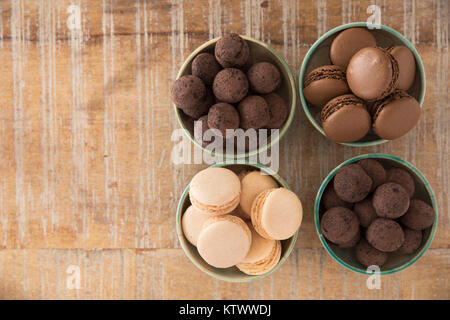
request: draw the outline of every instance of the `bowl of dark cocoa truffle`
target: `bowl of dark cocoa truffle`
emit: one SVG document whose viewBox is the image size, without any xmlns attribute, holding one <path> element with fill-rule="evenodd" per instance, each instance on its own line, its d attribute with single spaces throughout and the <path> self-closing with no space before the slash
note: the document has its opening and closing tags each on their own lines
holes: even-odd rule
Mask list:
<svg viewBox="0 0 450 320">
<path fill-rule="evenodd" d="M 319 238 L 327 252 L 340 264 L 349 269 L 364 274 L 372 274 L 376 272 L 383 275 L 401 271 L 415 263 L 428 249 L 434 237 L 437 225 L 437 208 L 435 196 L 428 182 L 418 169 L 405 160 L 386 154 L 365 154 L 350 159 L 342 163 L 329 173 L 322 183 L 316 196 L 314 214 L 316 228 Z"/>
<path fill-rule="evenodd" d="M 170 94 L 177 120 L 186 135 L 193 143 L 212 155 L 227 158 L 240 158 L 254 156 L 279 142 L 289 128 L 295 113 L 297 98 L 294 78 L 285 60 L 270 46 L 260 41 L 246 36 L 230 33 L 204 43 L 190 54 L 181 67 L 176 79 L 172 84 Z"/>
</svg>

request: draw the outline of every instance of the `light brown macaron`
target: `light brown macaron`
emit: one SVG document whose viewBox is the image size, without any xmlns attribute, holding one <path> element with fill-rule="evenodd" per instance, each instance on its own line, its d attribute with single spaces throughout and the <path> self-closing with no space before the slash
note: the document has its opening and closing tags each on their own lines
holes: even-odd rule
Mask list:
<svg viewBox="0 0 450 320">
<path fill-rule="evenodd" d="M 344 69 L 341 67 L 333 65 L 325 65 L 312 70 L 305 79 L 303 92 L 306 100 L 314 106 L 322 108 L 327 102 L 336 97 L 351 92 L 346 81 L 346 75 Z"/>
<path fill-rule="evenodd" d="M 399 77 L 397 87 L 398 89 L 407 90 L 411 87 L 415 79 L 416 65 L 415 59 L 413 54 L 409 48 L 402 46 L 396 46 L 389 49 L 389 53 L 395 58 L 398 64 L 399 70 Z"/>
<path fill-rule="evenodd" d="M 183 232 L 186 238 L 192 245 L 196 246 L 198 237 L 202 229 L 203 224 L 207 219 L 211 217 L 211 215 L 207 213 L 201 211 L 191 205 L 187 208 L 182 217 L 181 223 Z"/>
<path fill-rule="evenodd" d="M 264 191 L 254 200 L 251 211 L 251 219 L 256 231 L 263 237 L 267 239 L 280 240 L 284 240 L 290 238 L 296 233 L 302 222 L 303 210 L 301 202 L 294 192 L 285 188 L 275 188 Z"/>
<path fill-rule="evenodd" d="M 413 97 L 409 95 L 403 90 L 397 89 L 390 95 L 372 105 L 370 109 L 373 123 L 372 125 L 375 132 L 380 138 L 388 140 L 393 140 L 401 137 L 413 129 L 420 119 L 421 109 L 417 100 Z"/>
<path fill-rule="evenodd" d="M 211 214 L 217 215 L 226 214 L 234 210 L 238 205 L 240 200 L 241 186 L 238 176 L 231 170 L 221 167 L 210 167 L 199 172 L 194 176 L 190 184 L 189 193 L 190 200 L 193 205 L 201 211 Z"/>
<path fill-rule="evenodd" d="M 374 36 L 367 30 L 363 28 L 349 28 L 339 33 L 336 37 L 331 44 L 330 51 L 330 58 L 333 64 L 343 67 L 345 69 L 353 55 L 361 49 L 367 47 L 376 47 L 376 40 Z"/>
<path fill-rule="evenodd" d="M 256 231 L 250 221 L 247 224 L 252 233 L 252 243 L 249 251 L 244 260 L 236 265 L 244 273 L 251 275 L 261 275 L 266 273 L 273 269 L 279 262 L 281 254 L 281 244 L 279 240 L 272 240 L 261 237 Z"/>
<path fill-rule="evenodd" d="M 321 112 L 322 127 L 327 137 L 333 141 L 343 143 L 358 141 L 366 135 L 370 129 L 371 125 L 371 118 L 366 106 L 363 101 L 354 95 L 350 94 L 344 94 L 346 95 L 339 96 L 329 101 L 324 107 Z"/>
<path fill-rule="evenodd" d="M 373 101 L 381 99 L 387 96 L 393 92 L 397 86 L 398 80 L 398 63 L 388 51 L 382 48 L 368 47 L 360 50 L 352 57 L 348 65 L 346 75 L 349 88 L 358 97 L 367 101 Z"/>
<path fill-rule="evenodd" d="M 258 195 L 262 192 L 269 189 L 277 188 L 278 186 L 277 182 L 269 175 L 263 174 L 259 171 L 253 171 L 244 175 L 241 181 L 241 190 L 240 205 L 239 207 L 245 215 L 247 219 L 251 219 L 251 210 L 253 202 Z"/>
<path fill-rule="evenodd" d="M 252 237 L 251 232 L 246 223 L 241 219 L 232 215 L 224 215 L 212 217 L 205 221 L 197 241 L 197 248 L 200 255 L 209 265 L 218 268 L 228 268 L 233 266 L 244 260 L 248 253 L 252 242 Z"/>
</svg>

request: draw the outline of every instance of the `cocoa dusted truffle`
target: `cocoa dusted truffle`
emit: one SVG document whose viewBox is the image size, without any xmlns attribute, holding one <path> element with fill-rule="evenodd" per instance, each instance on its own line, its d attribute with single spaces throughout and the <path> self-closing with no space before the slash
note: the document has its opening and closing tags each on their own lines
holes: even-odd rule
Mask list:
<svg viewBox="0 0 450 320">
<path fill-rule="evenodd" d="M 330 241 L 336 244 L 345 244 L 353 240 L 359 231 L 359 222 L 356 214 L 352 211 L 344 207 L 333 207 L 325 212 L 321 220 L 321 230 L 324 236 Z"/>
<path fill-rule="evenodd" d="M 272 92 L 280 86 L 281 82 L 281 75 L 277 67 L 271 63 L 265 62 L 260 62 L 255 64 L 251 67 L 247 73 L 250 84 L 251 89 L 257 93 L 262 94 L 267 94 Z"/>
<path fill-rule="evenodd" d="M 220 71 L 216 76 L 213 83 L 213 88 L 214 94 L 219 101 L 223 102 L 232 103 L 236 103 L 240 101 L 247 95 L 249 87 L 248 81 L 246 76 L 241 70 L 233 68 L 228 68 Z"/>
<path fill-rule="evenodd" d="M 207 123 L 208 115 L 204 115 L 194 122 L 194 137 L 196 141 L 200 143 L 200 144 L 205 147 L 211 142 L 205 141 L 204 140 L 204 136 L 205 132 L 209 129 Z"/>
<path fill-rule="evenodd" d="M 403 244 L 397 251 L 398 253 L 407 254 L 411 254 L 415 252 L 420 246 L 422 241 L 422 231 L 414 230 L 407 228 L 403 229 L 405 237 L 405 240 Z"/>
<path fill-rule="evenodd" d="M 232 68 L 230 67 L 242 68 L 246 63 L 249 57 L 249 47 L 246 41 L 236 34 L 232 33 L 222 36 L 217 42 L 215 48 L 215 57 L 220 64 L 225 68 Z"/>
<path fill-rule="evenodd" d="M 204 99 L 197 105 L 196 105 L 189 107 L 187 106 L 183 108 L 182 109 L 184 113 L 194 119 L 198 119 L 202 116 L 207 114 L 209 109 L 214 103 L 214 96 L 211 89 L 210 88 L 206 88 L 206 93 Z"/>
<path fill-rule="evenodd" d="M 322 200 L 321 200 L 326 210 L 327 210 L 333 207 L 345 207 L 349 209 L 352 209 L 352 204 L 345 201 L 340 198 L 339 198 L 334 189 L 332 183 L 330 183 L 326 188 L 322 196 Z"/>
<path fill-rule="evenodd" d="M 340 248 L 351 248 L 357 245 L 361 238 L 361 233 L 359 229 L 356 235 L 349 241 L 345 243 L 339 245 Z"/>
<path fill-rule="evenodd" d="M 386 262 L 388 258 L 388 254 L 384 252 L 378 250 L 372 246 L 363 238 L 362 238 L 356 247 L 355 254 L 356 252 L 356 258 L 363 266 L 368 267 L 374 265 L 381 267 Z"/>
<path fill-rule="evenodd" d="M 238 109 L 240 116 L 240 124 L 243 129 L 258 129 L 263 127 L 269 122 L 270 118 L 269 111 L 269 107 L 265 99 L 259 96 L 248 96 L 238 104 Z"/>
<path fill-rule="evenodd" d="M 404 188 L 400 185 L 396 183 L 388 182 L 380 186 L 375 190 L 372 203 L 374 208 L 376 212 L 379 217 L 394 219 L 398 218 L 405 214 L 410 204 L 410 199 L 408 194 Z"/>
<path fill-rule="evenodd" d="M 376 211 L 373 207 L 371 198 L 367 198 L 362 201 L 355 204 L 353 210 L 357 215 L 359 219 L 361 226 L 365 228 L 369 227 L 373 220 L 375 220 L 377 217 Z"/>
<path fill-rule="evenodd" d="M 369 243 L 374 247 L 379 250 L 385 252 L 392 252 L 400 248 L 404 241 L 404 234 L 403 230 L 399 224 L 393 220 L 381 218 L 376 218 L 371 224 L 368 228 L 366 232 L 366 238 Z"/>
<path fill-rule="evenodd" d="M 192 71 L 192 75 L 196 76 L 202 80 L 206 85 L 212 85 L 215 77 L 221 69 L 221 67 L 218 63 L 213 55 L 209 53 L 199 53 L 194 59 L 191 66 Z"/>
<path fill-rule="evenodd" d="M 418 199 L 412 199 L 409 208 L 406 213 L 401 219 L 401 223 L 406 226 L 414 230 L 422 230 L 427 228 L 433 225 L 435 218 L 435 212 L 433 208 L 429 205 L 423 201 Z"/>
<path fill-rule="evenodd" d="M 212 129 L 218 129 L 223 137 L 228 138 L 232 136 L 233 132 L 227 135 L 226 133 L 226 129 L 231 129 L 236 130 L 239 126 L 239 115 L 236 109 L 232 105 L 225 103 L 217 103 L 210 108 L 208 115 L 208 127 Z"/>
<path fill-rule="evenodd" d="M 415 185 L 414 180 L 410 173 L 405 170 L 401 168 L 392 168 L 387 171 L 387 182 L 394 182 L 402 186 L 408 193 L 411 198 L 413 197 L 415 189 Z"/>
<path fill-rule="evenodd" d="M 372 185 L 372 180 L 366 173 L 360 165 L 356 163 L 353 163 L 340 168 L 334 178 L 334 188 L 338 196 L 342 199 L 346 201 L 351 203 L 358 202 L 362 200 L 367 196 L 371 189 Z"/>
<path fill-rule="evenodd" d="M 373 191 L 380 185 L 386 182 L 386 171 L 384 168 L 377 160 L 373 159 L 363 159 L 359 161 L 358 162 L 361 166 L 371 178 L 373 182 L 371 191 Z"/>
<path fill-rule="evenodd" d="M 203 83 L 198 77 L 191 75 L 185 75 L 176 80 L 173 84 L 171 88 L 171 99 L 176 106 L 184 110 L 187 109 L 191 110 L 192 109 L 202 105 L 205 99 L 206 91 L 205 85 Z"/>
<path fill-rule="evenodd" d="M 262 96 L 266 101 L 269 107 L 269 111 L 270 119 L 265 128 L 272 129 L 280 129 L 284 124 L 288 115 L 288 108 L 285 102 L 278 94 L 274 93 L 269 94 Z"/>
</svg>

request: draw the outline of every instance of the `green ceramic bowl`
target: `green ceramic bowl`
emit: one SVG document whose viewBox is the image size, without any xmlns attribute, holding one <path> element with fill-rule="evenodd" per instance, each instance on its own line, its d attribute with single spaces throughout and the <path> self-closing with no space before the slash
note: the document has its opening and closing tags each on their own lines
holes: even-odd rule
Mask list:
<svg viewBox="0 0 450 320">
<path fill-rule="evenodd" d="M 184 251 L 193 264 L 202 271 L 211 276 L 218 279 L 231 282 L 246 282 L 262 278 L 272 273 L 282 265 L 288 257 L 293 249 L 298 235 L 298 230 L 291 238 L 281 241 L 282 249 L 280 260 L 275 268 L 262 275 L 248 275 L 242 272 L 236 267 L 225 268 L 223 269 L 210 266 L 202 259 L 197 250 L 185 237 L 181 225 L 181 219 L 184 212 L 191 204 L 189 197 L 189 184 L 184 191 L 179 201 L 176 218 L 176 227 L 179 240 Z M 235 160 L 213 165 L 212 167 L 225 167 L 237 173 L 247 170 L 260 170 L 268 174 L 282 187 L 289 189 L 289 187 L 285 181 L 277 174 L 265 166 L 257 163 L 253 163 L 241 160 Z"/>
<path fill-rule="evenodd" d="M 340 168 L 354 162 L 367 158 L 372 158 L 378 160 L 381 164 L 387 168 L 392 167 L 402 168 L 408 171 L 413 177 L 415 181 L 415 192 L 414 197 L 422 200 L 431 205 L 434 209 L 436 213 L 434 222 L 432 226 L 424 231 L 421 246 L 412 254 L 406 254 L 390 253 L 388 260 L 381 268 L 381 274 L 385 275 L 401 271 L 415 263 L 428 249 L 434 237 L 437 226 L 437 206 L 434 194 L 428 182 L 418 169 L 408 162 L 404 160 L 394 156 L 386 154 L 365 154 L 350 159 L 342 163 L 329 173 L 321 185 L 316 197 L 314 211 L 314 217 L 316 229 L 320 240 L 327 251 L 333 259 L 343 266 L 354 271 L 365 274 L 373 274 L 366 272 L 366 268 L 357 261 L 354 254 L 354 248 L 342 249 L 326 240 L 322 234 L 320 226 L 320 216 L 325 211 L 321 204 L 322 194 L 329 183 Z"/>
<path fill-rule="evenodd" d="M 332 64 L 329 55 L 330 45 L 339 32 L 346 29 L 354 27 L 367 27 L 367 22 L 357 22 L 343 25 L 335 28 L 327 32 L 318 39 L 312 46 L 307 53 L 303 61 L 299 77 L 299 89 L 301 104 L 309 120 L 312 124 L 322 135 L 326 136 L 322 128 L 320 118 L 320 109 L 309 104 L 306 100 L 303 93 L 303 88 L 304 78 L 314 69 L 320 66 Z M 423 103 L 425 94 L 426 82 L 424 67 L 420 57 L 417 51 L 411 43 L 402 35 L 398 32 L 386 26 L 381 25 L 381 29 L 368 30 L 373 34 L 376 39 L 378 45 L 386 48 L 399 45 L 405 46 L 409 48 L 415 56 L 416 64 L 416 74 L 414 82 L 412 86 L 408 91 L 409 94 L 416 98 L 420 105 Z M 387 140 L 381 139 L 374 132 L 369 132 L 366 136 L 357 142 L 347 143 L 340 144 L 357 147 L 373 146 L 387 142 Z"/>
<path fill-rule="evenodd" d="M 222 153 L 216 152 L 216 155 L 221 156 L 225 159 L 234 159 L 250 157 L 258 154 L 258 153 L 266 150 L 276 143 L 284 136 L 292 122 L 295 113 L 297 101 L 296 85 L 292 74 L 286 61 L 282 58 L 280 54 L 268 45 L 255 39 L 241 35 L 241 37 L 247 41 L 250 49 L 250 62 L 255 63 L 265 61 L 270 62 L 278 67 L 281 73 L 283 81 L 279 89 L 275 92 L 281 96 L 285 101 L 290 111 L 287 119 L 276 138 L 272 139 L 268 139 L 268 143 L 260 146 L 255 150 L 247 152 L 237 153 Z M 214 53 L 215 44 L 219 38 L 215 38 L 205 43 L 192 52 L 182 65 L 177 75 L 177 79 L 184 75 L 191 74 L 191 64 L 193 60 L 199 53 L 206 52 Z M 214 155 L 214 152 L 204 147 L 194 139 L 193 128 L 193 121 L 174 105 L 173 106 L 179 124 L 187 136 L 194 144 L 210 154 Z"/>
</svg>

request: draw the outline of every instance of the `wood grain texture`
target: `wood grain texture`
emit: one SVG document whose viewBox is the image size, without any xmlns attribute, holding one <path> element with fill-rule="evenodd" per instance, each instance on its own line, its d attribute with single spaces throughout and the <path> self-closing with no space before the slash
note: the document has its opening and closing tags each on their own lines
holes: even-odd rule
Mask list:
<svg viewBox="0 0 450 320">
<path fill-rule="evenodd" d="M 52 1 L 0 0 L 0 298 L 65 298 L 135 298 L 139 299 L 172 298 L 328 299 L 333 298 L 422 298 L 449 299 L 450 179 L 449 34 L 449 5 L 447 0 L 405 1 L 332 0 L 328 1 L 222 0 L 100 1 L 72 0 Z M 294 253 L 280 270 L 263 280 L 247 284 L 231 284 L 218 281 L 200 273 L 187 259 L 180 248 L 175 231 L 175 215 L 178 198 L 191 177 L 207 165 L 173 165 L 170 156 L 174 144 L 169 137 L 178 126 L 169 101 L 169 87 L 183 61 L 192 50 L 209 39 L 231 31 L 251 36 L 268 43 L 284 56 L 296 77 L 303 58 L 318 36 L 343 23 L 367 20 L 366 7 L 376 3 L 382 10 L 382 22 L 404 34 L 417 48 L 425 65 L 427 89 L 421 120 L 416 128 L 403 138 L 372 148 L 350 148 L 327 141 L 310 125 L 300 106 L 290 129 L 280 144 L 280 173 L 304 203 L 304 220 Z M 381 290 L 367 291 L 364 277 L 345 270 L 332 260 L 321 247 L 313 223 L 313 203 L 319 185 L 330 170 L 349 157 L 370 152 L 390 153 L 410 161 L 426 176 L 435 192 L 439 210 L 438 230 L 430 250 L 412 267 L 398 274 L 383 277 Z M 80 265 L 82 276 L 81 290 L 68 290 L 65 285 L 67 265 Z M 68 29 L 69 8 L 73 4 L 80 8 L 80 28 Z"/>
</svg>

